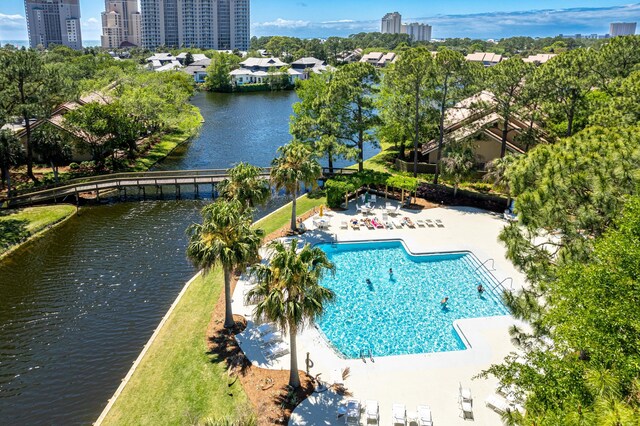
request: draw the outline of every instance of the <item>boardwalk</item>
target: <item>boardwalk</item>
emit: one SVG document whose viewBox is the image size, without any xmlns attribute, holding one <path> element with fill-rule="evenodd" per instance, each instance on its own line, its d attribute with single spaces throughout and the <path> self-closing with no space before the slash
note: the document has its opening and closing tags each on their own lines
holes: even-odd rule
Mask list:
<svg viewBox="0 0 640 426">
<path fill-rule="evenodd" d="M 179 197 L 181 186 L 186 185 L 194 186 L 197 195 L 200 185 L 210 185 L 214 186 L 228 177 L 228 169 L 212 169 L 208 170 L 186 170 L 151 172 L 121 173 L 71 180 L 62 185 L 33 190 L 29 192 L 15 194 L 6 201 L 8 207 L 17 207 L 49 202 L 63 202 L 72 199 L 77 202 L 81 193 L 94 193 L 99 200 L 100 193 L 116 190 L 124 192 L 128 188 L 138 188 L 145 192 L 145 188 L 152 187 L 161 192 L 163 187 L 174 187 Z M 356 171 L 349 169 L 335 169 L 331 174 L 326 167 L 323 171 L 323 179 L 333 174 L 349 174 Z M 269 179 L 270 168 L 264 168 L 261 177 Z"/>
</svg>

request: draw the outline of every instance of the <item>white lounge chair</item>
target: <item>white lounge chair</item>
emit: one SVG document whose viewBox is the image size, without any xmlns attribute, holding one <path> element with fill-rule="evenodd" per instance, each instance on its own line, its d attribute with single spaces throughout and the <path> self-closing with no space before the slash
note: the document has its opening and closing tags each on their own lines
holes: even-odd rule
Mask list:
<svg viewBox="0 0 640 426">
<path fill-rule="evenodd" d="M 394 227 L 398 229 L 401 229 L 403 224 L 399 220 L 395 219 L 391 220 L 391 221 Z"/>
<path fill-rule="evenodd" d="M 439 228 L 444 228 L 445 226 L 440 219 L 436 219 L 435 222 L 436 226 Z"/>
<path fill-rule="evenodd" d="M 346 423 L 348 425 L 360 425 L 360 416 L 361 412 L 360 405 L 359 401 L 355 400 L 350 400 L 347 402 Z"/>
<path fill-rule="evenodd" d="M 418 227 L 424 227 L 422 228 L 426 227 L 426 224 L 424 220 L 420 219 L 419 219 L 414 223 L 416 223 Z"/>
<path fill-rule="evenodd" d="M 461 403 L 461 407 L 463 414 L 463 419 L 474 419 L 472 404 L 471 403 L 466 401 L 462 401 Z"/>
<path fill-rule="evenodd" d="M 341 229 L 348 229 L 348 222 L 346 220 L 342 220 L 340 226 Z"/>
<path fill-rule="evenodd" d="M 281 356 L 288 354 L 289 352 L 287 345 L 282 342 L 280 342 L 273 345 L 264 348 L 264 354 L 266 358 L 272 360 Z"/>
<path fill-rule="evenodd" d="M 394 426 L 400 424 L 400 425 L 404 425 L 406 426 L 406 408 L 404 404 L 393 404 L 392 409 L 392 423 Z"/>
<path fill-rule="evenodd" d="M 418 425 L 421 426 L 433 426 L 432 416 L 430 408 L 430 406 L 425 405 L 421 405 L 417 407 L 418 415 Z"/>
<path fill-rule="evenodd" d="M 459 383 L 459 400 L 463 402 L 467 402 L 472 403 L 472 397 L 471 390 L 468 388 L 463 388 L 461 383 Z"/>
<path fill-rule="evenodd" d="M 486 406 L 490 408 L 500 414 L 504 414 L 505 412 L 513 410 L 507 401 L 497 395 L 491 395 L 486 398 L 485 402 Z"/>
<path fill-rule="evenodd" d="M 283 337 L 281 333 L 279 331 L 275 331 L 273 332 L 265 335 L 259 338 L 264 345 L 270 345 L 274 343 L 281 342 L 283 341 Z"/>
<path fill-rule="evenodd" d="M 425 221 L 426 225 L 431 228 L 437 227 L 436 226 L 432 219 L 428 219 L 426 220 Z"/>
<path fill-rule="evenodd" d="M 374 194 L 373 193 L 370 197 L 370 202 L 375 204 L 377 201 L 377 196 Z"/>
<path fill-rule="evenodd" d="M 276 330 L 272 324 L 269 323 L 265 323 L 258 326 L 254 329 L 258 337 L 267 335 L 268 334 L 272 333 Z"/>
<path fill-rule="evenodd" d="M 377 401 L 369 400 L 365 401 L 365 405 L 366 423 L 368 424 L 371 422 L 375 421 L 375 424 L 379 424 L 379 406 Z"/>
</svg>

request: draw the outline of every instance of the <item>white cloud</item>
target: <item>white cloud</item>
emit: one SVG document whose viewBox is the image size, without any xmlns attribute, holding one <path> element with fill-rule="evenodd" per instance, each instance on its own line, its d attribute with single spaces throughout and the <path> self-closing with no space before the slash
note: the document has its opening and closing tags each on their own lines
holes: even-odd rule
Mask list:
<svg viewBox="0 0 640 426">
<path fill-rule="evenodd" d="M 25 17 L 18 14 L 11 15 L 0 13 L 0 40 L 17 40 L 26 38 L 26 21 Z"/>
<path fill-rule="evenodd" d="M 290 20 L 278 18 L 273 21 L 262 22 L 254 23 L 253 27 L 264 28 L 270 27 L 275 28 L 286 28 L 290 29 L 303 28 L 309 27 L 311 25 L 311 21 L 297 20 Z"/>
<path fill-rule="evenodd" d="M 348 23 L 352 23 L 356 22 L 355 20 L 347 19 L 343 19 L 341 20 L 325 21 L 321 23 L 324 24 L 331 24 Z"/>
</svg>

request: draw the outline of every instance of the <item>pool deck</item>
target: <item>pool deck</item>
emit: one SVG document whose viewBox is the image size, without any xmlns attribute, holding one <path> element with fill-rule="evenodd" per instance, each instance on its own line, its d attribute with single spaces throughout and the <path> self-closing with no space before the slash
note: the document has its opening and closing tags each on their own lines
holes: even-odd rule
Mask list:
<svg viewBox="0 0 640 426">
<path fill-rule="evenodd" d="M 485 398 L 496 393 L 497 380 L 493 379 L 473 379 L 480 371 L 501 360 L 514 349 L 508 334 L 509 327 L 519 323 L 508 315 L 484 318 L 459 320 L 454 323 L 464 335 L 470 348 L 462 351 L 380 357 L 373 360 L 343 359 L 333 350 L 315 327 L 302 331 L 298 336 L 298 363 L 302 370 L 308 353 L 313 363 L 310 374 L 332 384 L 337 372 L 349 366 L 351 372 L 343 384 L 353 396 L 344 398 L 330 390 L 314 394 L 297 407 L 290 420 L 290 425 L 321 425 L 344 424 L 344 418 L 337 419 L 337 408 L 339 403 L 349 399 L 378 401 L 380 409 L 380 425 L 391 425 L 391 404 L 405 404 L 407 412 L 414 411 L 419 404 L 431 406 L 434 425 L 459 425 L 473 423 L 483 425 L 501 425 L 500 416 L 485 406 Z M 481 262 L 493 257 L 495 264 L 494 275 L 499 281 L 511 276 L 514 289 L 523 286 L 526 280 L 505 257 L 505 249 L 497 239 L 499 233 L 506 223 L 501 216 L 477 209 L 461 207 L 428 209 L 420 211 L 402 210 L 397 218 L 408 216 L 415 222 L 419 219 L 440 219 L 445 228 L 383 229 L 341 229 L 341 221 L 364 217 L 355 213 L 355 202 L 348 211 L 328 213 L 330 225 L 327 230 L 314 229 L 312 218 L 304 223 L 309 230 L 304 235 L 304 241 L 311 243 L 401 239 L 412 253 L 422 253 L 453 251 L 472 251 Z M 289 355 L 270 361 L 263 356 L 258 340 L 249 333 L 254 326 L 251 320 L 253 306 L 244 306 L 243 293 L 251 285 L 242 278 L 236 289 L 233 300 L 234 312 L 246 316 L 249 321 L 247 330 L 237 338 L 247 357 L 257 366 L 274 369 L 289 369 Z M 474 420 L 463 420 L 458 397 L 460 383 L 472 391 Z M 381 217 L 381 210 L 368 217 Z M 363 413 L 360 424 L 367 424 Z"/>
</svg>

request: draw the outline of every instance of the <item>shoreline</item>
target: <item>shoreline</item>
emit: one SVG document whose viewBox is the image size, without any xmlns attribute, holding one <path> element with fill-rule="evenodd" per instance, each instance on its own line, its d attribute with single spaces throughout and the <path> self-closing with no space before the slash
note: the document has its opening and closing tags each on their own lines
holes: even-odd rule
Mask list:
<svg viewBox="0 0 640 426">
<path fill-rule="evenodd" d="M 32 243 L 43 237 L 48 231 L 59 227 L 78 214 L 78 209 L 73 205 L 66 203 L 61 203 L 56 205 L 73 207 L 74 210 L 69 213 L 65 216 L 55 221 L 45 225 L 22 241 L 9 247 L 6 251 L 0 253 L 0 263 L 13 255 L 15 255 L 20 250 L 25 248 Z M 48 207 L 46 206 L 36 206 L 39 207 Z M 22 209 L 16 209 L 19 211 Z"/>
<path fill-rule="evenodd" d="M 172 304 L 169 310 L 165 315 L 146 344 L 134 363 L 125 376 L 118 388 L 108 402 L 98 418 L 92 425 L 98 426 L 102 425 L 120 396 L 138 368 L 143 362 L 146 354 L 152 347 L 157 337 L 163 329 L 163 327 L 170 318 L 172 313 L 178 308 L 183 297 L 189 287 L 196 279 L 202 275 L 202 271 L 198 271 L 185 285 L 177 297 Z M 269 218 L 277 214 L 287 207 L 291 209 L 291 201 L 283 206 L 254 222 L 253 226 L 263 223 Z M 308 194 L 304 194 L 297 198 L 298 202 L 302 199 L 307 198 Z M 280 228 L 288 226 L 288 220 L 283 224 Z M 314 208 L 310 208 L 300 214 L 305 214 Z"/>
</svg>

